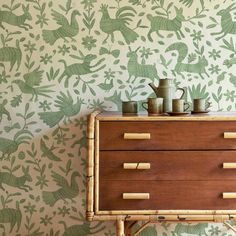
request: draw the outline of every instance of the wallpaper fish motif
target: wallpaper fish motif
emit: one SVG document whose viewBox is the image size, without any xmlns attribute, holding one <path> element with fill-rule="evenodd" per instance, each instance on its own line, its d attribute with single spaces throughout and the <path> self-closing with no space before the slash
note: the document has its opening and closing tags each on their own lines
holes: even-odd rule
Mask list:
<svg viewBox="0 0 236 236">
<path fill-rule="evenodd" d="M 94 235 L 115 236 L 115 228 L 113 222 L 85 222 L 86 115 L 96 109 L 121 110 L 121 100 L 144 100 L 153 93 L 147 84 L 151 82 L 158 83 L 159 78 L 172 77 L 176 86 L 185 87 L 187 92 L 186 100 L 191 101 L 196 97 L 202 97 L 212 102 L 212 111 L 236 110 L 236 74 L 236 3 L 232 0 L 175 0 L 109 0 L 105 1 L 93 0 L 1 0 L 0 7 L 0 167 L 0 235 L 5 236 L 79 236 Z M 167 222 L 147 227 L 140 235 L 159 236 L 207 235 L 214 236 L 234 236 L 233 232 L 222 224 L 171 224 Z"/>
</svg>

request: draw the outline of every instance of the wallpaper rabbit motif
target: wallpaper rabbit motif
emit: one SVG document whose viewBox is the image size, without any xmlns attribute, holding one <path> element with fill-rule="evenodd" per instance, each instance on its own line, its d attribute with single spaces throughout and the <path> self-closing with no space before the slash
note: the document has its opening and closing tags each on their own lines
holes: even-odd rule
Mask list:
<svg viewBox="0 0 236 236">
<path fill-rule="evenodd" d="M 173 77 L 176 86 L 186 87 L 187 93 L 186 99 L 190 101 L 196 97 L 202 97 L 213 102 L 213 110 L 235 110 L 236 92 L 236 33 L 235 20 L 236 5 L 234 0 L 121 0 L 109 0 L 105 1 L 93 0 L 1 0 L 0 7 L 0 167 L 0 235 L 29 236 L 78 236 L 94 235 L 115 236 L 115 228 L 112 222 L 85 222 L 85 216 L 86 119 L 86 115 L 96 109 L 121 110 L 121 100 L 145 100 L 152 92 L 147 83 L 153 82 L 157 84 L 160 78 Z M 148 227 L 139 235 L 162 236 L 202 235 L 221 236 L 232 236 L 234 233 L 221 224 L 177 224 L 164 223 Z"/>
</svg>

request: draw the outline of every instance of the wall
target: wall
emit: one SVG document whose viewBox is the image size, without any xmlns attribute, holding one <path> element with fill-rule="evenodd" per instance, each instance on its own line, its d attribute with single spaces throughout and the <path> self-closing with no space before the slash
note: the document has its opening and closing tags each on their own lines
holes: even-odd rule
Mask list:
<svg viewBox="0 0 236 236">
<path fill-rule="evenodd" d="M 181 0 L 177 1 L 151 0 L 111 0 L 107 1 L 91 0 L 54 1 L 38 0 L 1 0 L 0 7 L 0 148 L 1 171 L 0 176 L 0 235 L 46 235 L 50 236 L 69 235 L 99 235 L 110 236 L 114 235 L 114 223 L 88 223 L 84 222 L 85 202 L 86 129 L 86 115 L 95 109 L 120 110 L 120 100 L 145 100 L 152 92 L 148 85 L 152 81 L 156 83 L 158 77 L 173 77 L 177 86 L 187 88 L 187 97 L 188 101 L 195 97 L 204 97 L 212 102 L 212 110 L 235 110 L 235 93 L 236 79 L 235 74 L 236 52 L 234 23 L 231 18 L 236 10 L 229 7 L 234 1 L 225 1 Z M 202 224 L 195 227 L 190 235 L 197 235 L 203 230 L 208 235 L 231 236 L 233 233 L 221 224 Z M 149 235 L 170 235 L 175 230 L 176 224 L 163 223 L 157 228 L 149 227 Z M 157 16 L 164 18 L 161 25 L 158 20 Z M 224 24 L 220 24 L 223 17 L 227 18 Z M 90 63 L 87 67 L 84 63 Z"/>
</svg>

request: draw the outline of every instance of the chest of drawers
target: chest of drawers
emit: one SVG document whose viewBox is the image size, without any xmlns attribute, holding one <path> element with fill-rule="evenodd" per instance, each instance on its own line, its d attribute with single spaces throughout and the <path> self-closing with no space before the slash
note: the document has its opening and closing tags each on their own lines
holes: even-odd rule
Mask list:
<svg viewBox="0 0 236 236">
<path fill-rule="evenodd" d="M 127 117 L 115 112 L 100 113 L 94 112 L 89 116 L 88 129 L 88 154 L 87 177 L 87 220 L 117 220 L 117 235 L 131 235 L 130 227 L 138 220 L 150 221 L 167 221 L 224 222 L 228 220 L 236 219 L 236 113 L 216 113 L 178 117 L 161 116 L 153 117 L 142 115 L 131 117 Z"/>
</svg>

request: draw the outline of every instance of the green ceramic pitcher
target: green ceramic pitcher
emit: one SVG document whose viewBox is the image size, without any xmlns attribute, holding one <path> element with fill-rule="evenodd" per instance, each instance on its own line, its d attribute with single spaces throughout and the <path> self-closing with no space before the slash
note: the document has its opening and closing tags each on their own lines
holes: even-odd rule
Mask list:
<svg viewBox="0 0 236 236">
<path fill-rule="evenodd" d="M 154 91 L 157 97 L 163 98 L 163 112 L 172 112 L 172 100 L 173 98 L 174 100 L 176 91 L 178 90 L 182 91 L 182 93 L 180 97 L 180 99 L 182 99 L 185 93 L 185 90 L 182 88 L 176 88 L 174 84 L 173 79 L 166 78 L 164 79 L 160 79 L 159 82 L 159 86 L 156 87 L 153 83 L 150 83 L 149 85 Z"/>
</svg>

